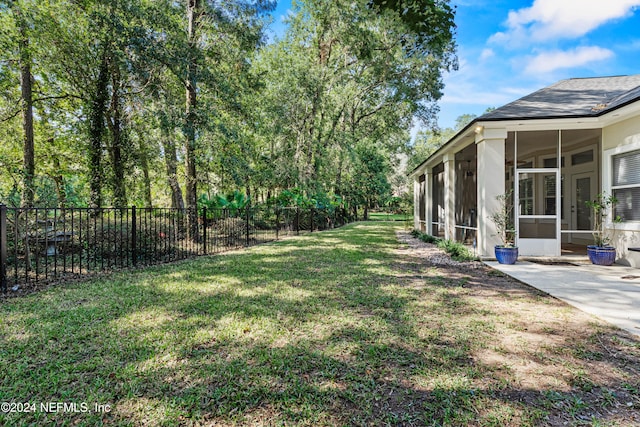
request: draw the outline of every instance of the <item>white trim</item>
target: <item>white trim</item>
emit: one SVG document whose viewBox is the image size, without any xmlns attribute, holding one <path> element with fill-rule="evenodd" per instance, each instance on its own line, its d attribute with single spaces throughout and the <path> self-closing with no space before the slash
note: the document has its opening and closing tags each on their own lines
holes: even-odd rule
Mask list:
<svg viewBox="0 0 640 427">
<path fill-rule="evenodd" d="M 558 168 L 518 168 L 518 173 L 545 173 L 552 174 L 556 172 Z"/>
<path fill-rule="evenodd" d="M 464 229 L 473 230 L 477 231 L 477 227 L 473 227 L 458 225 L 456 225 L 455 228 L 458 229 Z"/>
<path fill-rule="evenodd" d="M 640 185 L 636 184 L 630 184 L 628 185 L 623 185 L 615 186 L 615 189 L 623 189 L 632 188 L 636 188 Z"/>
</svg>

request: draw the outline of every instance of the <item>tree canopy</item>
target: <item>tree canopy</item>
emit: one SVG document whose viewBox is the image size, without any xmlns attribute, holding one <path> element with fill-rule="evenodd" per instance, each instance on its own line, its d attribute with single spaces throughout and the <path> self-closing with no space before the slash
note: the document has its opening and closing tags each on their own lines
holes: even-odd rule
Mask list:
<svg viewBox="0 0 640 427">
<path fill-rule="evenodd" d="M 456 67 L 454 11 L 445 0 L 294 0 L 286 32 L 281 38 L 267 43 L 264 31 L 276 2 L 265 0 L 48 0 L 0 1 L 0 179 L 0 202 L 13 205 L 62 206 L 196 206 L 199 200 L 216 200 L 216 196 L 240 191 L 253 201 L 265 201 L 289 190 L 317 200 L 330 196 L 349 204 L 375 206 L 391 194 L 388 180 L 397 154 L 406 151 L 413 122 L 417 119 L 433 127 L 443 86 L 441 73 Z"/>
</svg>

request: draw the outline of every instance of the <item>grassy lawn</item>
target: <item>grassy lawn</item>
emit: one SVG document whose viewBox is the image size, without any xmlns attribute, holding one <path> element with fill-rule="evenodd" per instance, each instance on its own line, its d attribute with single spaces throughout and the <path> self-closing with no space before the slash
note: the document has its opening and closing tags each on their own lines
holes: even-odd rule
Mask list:
<svg viewBox="0 0 640 427">
<path fill-rule="evenodd" d="M 376 221 L 408 221 L 413 219 L 407 214 L 397 214 L 382 212 L 369 212 L 369 219 Z"/>
<path fill-rule="evenodd" d="M 640 342 L 543 294 L 479 267 L 464 270 L 434 266 L 402 248 L 395 235 L 401 224 L 376 222 L 353 224 L 334 231 L 309 234 L 237 252 L 109 276 L 0 302 L 0 401 L 36 403 L 36 412 L 0 414 L 0 425 L 314 425 L 432 425 L 437 426 L 640 425 Z M 43 412 L 39 404 L 51 402 L 77 403 L 76 411 Z M 95 411 L 95 404 L 110 405 L 109 411 Z"/>
</svg>

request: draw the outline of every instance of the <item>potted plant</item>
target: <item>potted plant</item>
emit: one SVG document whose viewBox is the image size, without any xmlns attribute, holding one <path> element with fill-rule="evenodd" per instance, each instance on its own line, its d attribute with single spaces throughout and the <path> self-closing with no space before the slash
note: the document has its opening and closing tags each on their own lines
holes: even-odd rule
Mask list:
<svg viewBox="0 0 640 427">
<path fill-rule="evenodd" d="M 615 262 L 616 256 L 616 248 L 610 245 L 611 237 L 605 233 L 604 229 L 606 217 L 610 210 L 614 207 L 618 200 L 612 195 L 608 195 L 604 192 L 597 195 L 595 199 L 591 201 L 585 201 L 585 203 L 592 211 L 592 233 L 594 241 L 594 245 L 587 246 L 587 250 L 590 261 L 594 264 L 609 266 Z M 615 227 L 615 223 L 621 222 L 621 218 L 618 216 L 613 219 L 612 223 Z"/>
<path fill-rule="evenodd" d="M 502 264 L 513 264 L 517 261 L 518 255 L 518 248 L 515 244 L 516 233 L 513 221 L 513 205 L 512 190 L 496 197 L 500 205 L 499 209 L 490 215 L 489 219 L 495 224 L 497 233 L 502 243 L 501 245 L 496 245 L 494 249 L 497 261 Z"/>
</svg>

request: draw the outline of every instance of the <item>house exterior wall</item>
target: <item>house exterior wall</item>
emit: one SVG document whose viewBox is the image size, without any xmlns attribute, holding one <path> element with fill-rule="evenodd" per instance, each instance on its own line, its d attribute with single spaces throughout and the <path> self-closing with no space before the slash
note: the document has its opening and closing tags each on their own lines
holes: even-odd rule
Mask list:
<svg viewBox="0 0 640 427">
<path fill-rule="evenodd" d="M 432 223 L 433 219 L 432 214 L 431 200 L 433 196 L 432 194 L 433 188 L 433 174 L 429 171 L 425 171 L 425 195 L 424 199 L 425 219 L 425 233 L 431 234 L 433 226 Z"/>
<path fill-rule="evenodd" d="M 496 197 L 505 193 L 505 175 L 504 170 L 506 129 L 486 129 L 476 136 L 478 169 L 477 191 L 478 214 L 477 218 L 478 234 L 478 251 L 480 256 L 487 257 L 494 256 L 494 246 L 501 244 L 495 225 L 489 218 L 493 212 L 499 210 L 500 204 Z"/>
<path fill-rule="evenodd" d="M 431 180 L 431 191 L 427 207 L 431 214 L 431 222 L 428 226 L 429 234 L 440 237 L 444 237 L 445 223 L 445 200 L 444 196 L 445 188 L 444 180 L 445 180 L 444 164 L 441 163 L 432 169 Z"/>
<path fill-rule="evenodd" d="M 414 215 L 413 213 L 414 221 L 414 230 L 420 230 L 420 213 L 419 211 L 420 207 L 419 203 L 420 199 L 420 185 L 418 176 L 415 175 L 413 185 Z"/>
<path fill-rule="evenodd" d="M 603 149 L 602 164 L 603 177 L 602 175 L 603 191 L 612 195 L 611 185 L 612 171 L 612 156 L 623 153 L 640 149 L 640 121 L 637 116 L 604 128 L 602 142 Z M 618 258 L 617 262 L 635 267 L 640 269 L 640 252 L 629 251 L 629 247 L 640 247 L 640 222 L 625 222 L 614 225 L 609 220 L 605 228 L 612 238 L 612 243 L 617 249 Z"/>
<path fill-rule="evenodd" d="M 443 157 L 444 167 L 444 191 L 445 239 L 451 240 L 455 240 L 455 215 L 456 185 L 455 153 L 448 153 Z"/>
</svg>

